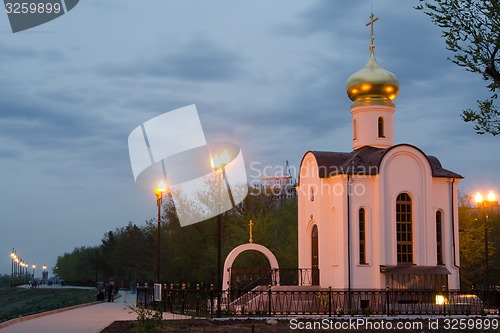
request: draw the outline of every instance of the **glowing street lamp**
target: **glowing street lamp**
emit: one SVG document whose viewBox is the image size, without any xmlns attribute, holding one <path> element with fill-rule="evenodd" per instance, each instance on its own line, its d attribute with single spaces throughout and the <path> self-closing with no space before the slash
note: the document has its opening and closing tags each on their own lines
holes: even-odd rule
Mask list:
<svg viewBox="0 0 500 333">
<path fill-rule="evenodd" d="M 489 217 L 488 216 L 487 207 L 492 205 L 497 204 L 495 194 L 491 190 L 487 196 L 487 201 L 483 200 L 483 196 L 478 192 L 475 196 L 475 200 L 478 206 L 482 205 L 484 209 L 484 225 L 485 255 L 485 281 L 486 289 L 489 290 L 489 260 L 488 237 L 488 221 Z"/>
<path fill-rule="evenodd" d="M 24 272 L 24 282 L 25 284 L 28 277 L 28 265 L 26 261 L 23 262 Z"/>
<path fill-rule="evenodd" d="M 14 247 L 10 255 L 11 261 L 11 287 L 15 286 L 14 285 L 14 267 L 15 259 L 17 258 Z"/>
<path fill-rule="evenodd" d="M 157 282 L 160 283 L 160 236 L 161 216 L 161 212 L 162 198 L 163 194 L 166 190 L 166 186 L 164 182 L 160 181 L 154 191 L 157 198 L 158 218 L 158 231 L 157 252 Z"/>
<path fill-rule="evenodd" d="M 34 283 L 35 274 L 35 270 L 36 266 L 34 262 L 32 265 L 32 279 Z"/>
<path fill-rule="evenodd" d="M 18 275 L 19 281 L 17 282 L 21 283 L 22 282 L 23 274 L 24 263 L 21 257 L 20 259 L 19 257 L 18 262 L 19 270 Z"/>
<path fill-rule="evenodd" d="M 221 313 L 221 295 L 222 289 L 221 282 L 222 278 L 221 255 L 221 235 L 222 213 L 221 190 L 222 182 L 224 174 L 224 167 L 230 162 L 231 158 L 226 149 L 219 155 L 218 153 L 212 156 L 211 163 L 213 170 L 218 171 L 220 170 L 217 175 L 217 241 L 217 272 L 216 276 L 217 306 L 217 317 L 220 317 Z"/>
<path fill-rule="evenodd" d="M 42 267 L 42 283 L 46 283 L 48 279 L 48 272 L 46 271 L 47 267 L 45 264 Z"/>
<path fill-rule="evenodd" d="M 20 265 L 20 275 L 22 283 L 24 283 L 24 275 L 25 271 L 24 273 L 25 264 L 23 260 L 21 258 Z"/>
<path fill-rule="evenodd" d="M 19 278 L 20 265 L 19 257 L 16 255 L 14 258 L 14 269 L 15 283 L 17 283 L 17 279 Z"/>
<path fill-rule="evenodd" d="M 213 155 L 211 162 L 212 167 L 214 170 L 218 170 L 222 168 L 227 165 L 230 161 L 231 159 L 230 154 L 226 151 L 228 150 L 224 150 L 220 155 L 218 154 Z"/>
</svg>

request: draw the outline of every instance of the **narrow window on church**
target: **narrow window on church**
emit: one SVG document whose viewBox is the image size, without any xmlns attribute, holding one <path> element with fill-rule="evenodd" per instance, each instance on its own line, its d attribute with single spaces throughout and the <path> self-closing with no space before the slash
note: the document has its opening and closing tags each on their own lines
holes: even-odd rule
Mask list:
<svg viewBox="0 0 500 333">
<path fill-rule="evenodd" d="M 364 207 L 359 210 L 359 264 L 366 264 L 366 226 L 365 211 Z"/>
<path fill-rule="evenodd" d="M 441 211 L 437 211 L 436 214 L 436 234 L 437 254 L 437 264 L 440 265 L 444 264 L 443 260 L 442 245 L 442 215 Z"/>
<path fill-rule="evenodd" d="M 353 121 L 353 140 L 357 140 L 357 122 L 355 118 Z"/>
<path fill-rule="evenodd" d="M 310 201 L 314 201 L 314 189 L 315 188 L 311 187 L 310 192 Z"/>
<path fill-rule="evenodd" d="M 396 200 L 396 222 L 397 244 L 397 264 L 413 264 L 413 253 L 412 230 L 412 202 L 410 196 L 406 193 L 400 193 Z"/>
<path fill-rule="evenodd" d="M 379 117 L 378 120 L 378 137 L 381 138 L 385 138 L 384 127 L 384 121 L 383 117 Z"/>
</svg>

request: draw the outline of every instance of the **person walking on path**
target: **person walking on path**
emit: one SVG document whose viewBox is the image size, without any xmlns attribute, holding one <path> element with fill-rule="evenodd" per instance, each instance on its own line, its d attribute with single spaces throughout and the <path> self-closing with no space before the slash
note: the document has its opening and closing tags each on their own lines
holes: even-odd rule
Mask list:
<svg viewBox="0 0 500 333">
<path fill-rule="evenodd" d="M 110 281 L 108 284 L 107 290 L 108 292 L 108 302 L 112 302 L 114 301 L 113 294 L 113 288 L 114 290 L 113 282 Z"/>
</svg>

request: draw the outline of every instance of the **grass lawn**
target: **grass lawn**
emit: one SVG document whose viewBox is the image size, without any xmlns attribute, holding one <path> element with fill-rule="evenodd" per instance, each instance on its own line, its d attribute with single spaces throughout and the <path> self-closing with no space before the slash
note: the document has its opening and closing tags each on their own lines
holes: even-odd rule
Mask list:
<svg viewBox="0 0 500 333">
<path fill-rule="evenodd" d="M 95 301 L 96 290 L 92 289 L 72 289 L 66 288 L 62 289 L 38 288 L 29 289 L 15 288 L 0 288 L 0 322 L 2 322 L 19 317 L 80 304 L 87 303 Z"/>
</svg>

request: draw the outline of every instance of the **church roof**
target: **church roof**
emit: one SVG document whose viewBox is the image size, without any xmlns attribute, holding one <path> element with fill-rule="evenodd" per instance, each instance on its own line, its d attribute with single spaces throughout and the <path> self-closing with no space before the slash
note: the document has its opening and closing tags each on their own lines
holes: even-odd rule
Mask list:
<svg viewBox="0 0 500 333">
<path fill-rule="evenodd" d="M 464 178 L 461 175 L 443 168 L 440 162 L 436 157 L 427 155 L 418 148 L 408 144 L 400 144 L 386 148 L 378 148 L 370 146 L 365 146 L 351 152 L 338 152 L 316 151 L 309 151 L 315 156 L 318 166 L 319 178 L 326 178 L 342 174 L 375 175 L 379 173 L 380 164 L 385 154 L 395 147 L 404 146 L 409 146 L 421 152 L 427 159 L 431 168 L 433 177 L 458 178 Z"/>
</svg>

